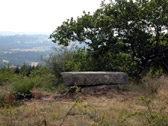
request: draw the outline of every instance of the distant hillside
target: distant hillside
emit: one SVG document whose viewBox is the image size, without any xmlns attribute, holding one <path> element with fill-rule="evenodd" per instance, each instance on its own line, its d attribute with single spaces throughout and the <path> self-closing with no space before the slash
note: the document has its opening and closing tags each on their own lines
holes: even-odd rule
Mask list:
<svg viewBox="0 0 168 126">
<path fill-rule="evenodd" d="M 5 65 L 3 64 L 10 65 L 21 65 L 24 63 L 31 64 L 31 62 L 41 62 L 41 60 L 39 58 L 40 55 L 47 56 L 51 51 L 51 47 L 53 47 L 57 45 L 53 43 L 47 38 L 50 36 L 46 35 L 16 35 L 8 36 L 0 35 L 0 66 Z"/>
<path fill-rule="evenodd" d="M 58 47 L 61 47 L 50 41 L 52 40 L 48 39 L 49 35 L 41 35 L 43 34 L 35 35 L 1 35 L 0 33 L 0 66 L 7 65 L 11 65 L 18 66 L 25 64 L 23 63 L 29 64 L 33 64 L 34 62 L 43 63 L 39 58 L 41 54 L 44 57 L 48 56 L 48 54 L 52 52 L 52 47 L 60 48 Z M 82 47 L 86 45 L 84 44 L 82 44 L 76 43 L 77 46 Z"/>
</svg>

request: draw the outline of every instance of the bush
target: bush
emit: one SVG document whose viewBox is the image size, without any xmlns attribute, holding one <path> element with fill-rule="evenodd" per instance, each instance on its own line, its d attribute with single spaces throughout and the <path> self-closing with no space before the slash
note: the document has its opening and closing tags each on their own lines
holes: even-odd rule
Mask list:
<svg viewBox="0 0 168 126">
<path fill-rule="evenodd" d="M 12 91 L 15 95 L 15 96 L 19 98 L 29 97 L 33 96 L 31 94 L 31 89 L 36 88 L 40 88 L 46 91 L 55 91 L 56 89 L 57 83 L 59 82 L 58 78 L 55 77 L 54 74 L 52 74 L 50 69 L 47 67 L 41 66 L 40 68 L 32 70 L 30 74 L 29 73 L 29 77 L 20 77 L 14 81 L 13 80 L 12 87 Z"/>
<path fill-rule="evenodd" d="M 21 78 L 13 82 L 12 87 L 12 91 L 15 96 L 20 99 L 20 98 L 31 97 L 31 95 L 30 90 L 34 87 L 34 83 L 28 78 L 27 77 L 25 78 Z"/>
<path fill-rule="evenodd" d="M 89 60 L 87 60 L 87 53 L 85 48 L 81 49 L 82 48 L 74 47 L 72 46 L 71 48 L 63 47 L 59 49 L 55 49 L 55 53 L 51 54 L 50 54 L 48 59 L 43 59 L 43 57 L 40 58 L 51 68 L 51 69 L 56 76 L 57 77 L 61 77 L 60 73 L 62 72 L 73 71 L 85 71 L 90 69 Z"/>
<path fill-rule="evenodd" d="M 7 103 L 7 95 L 5 94 L 1 94 L 0 92 L 0 107 L 4 107 Z"/>
<path fill-rule="evenodd" d="M 161 78 L 154 78 L 147 76 L 143 78 L 142 81 L 141 85 L 139 86 L 144 90 L 142 91 L 148 95 L 155 94 L 159 91 L 158 90 L 162 83 Z"/>
<path fill-rule="evenodd" d="M 157 110 L 152 102 L 152 100 L 148 99 L 144 98 L 146 97 L 141 96 L 140 98 L 139 96 L 139 100 L 142 101 L 142 102 L 145 106 L 146 107 L 146 111 L 137 111 L 133 113 L 129 113 L 124 116 L 122 120 L 119 120 L 119 122 L 120 122 L 122 126 L 126 126 L 129 125 L 127 121 L 129 120 L 127 119 L 133 118 L 133 117 L 141 119 L 139 121 L 145 126 L 167 126 L 168 124 L 168 117 L 167 113 L 163 113 L 163 109 L 164 110 L 167 108 L 164 106 L 162 106 L 159 111 L 155 111 Z"/>
<path fill-rule="evenodd" d="M 35 87 L 42 88 L 42 89 L 47 91 L 51 91 L 55 90 L 60 81 L 60 78 L 57 77 L 53 74 L 51 69 L 47 67 L 41 66 L 40 68 L 36 70 L 36 69 L 31 72 L 29 77 L 34 84 Z"/>
<path fill-rule="evenodd" d="M 54 79 L 55 80 L 57 81 L 54 77 L 54 75 L 50 74 L 46 75 L 45 77 L 45 75 L 41 76 L 38 76 L 30 78 L 31 81 L 34 85 L 34 87 L 39 88 L 41 88 L 46 91 L 52 91 L 56 90 L 56 87 Z"/>
<path fill-rule="evenodd" d="M 17 78 L 17 75 L 13 73 L 13 70 L 11 69 L 7 69 L 9 70 L 0 70 L 0 85 L 9 84 L 16 78 Z"/>
</svg>

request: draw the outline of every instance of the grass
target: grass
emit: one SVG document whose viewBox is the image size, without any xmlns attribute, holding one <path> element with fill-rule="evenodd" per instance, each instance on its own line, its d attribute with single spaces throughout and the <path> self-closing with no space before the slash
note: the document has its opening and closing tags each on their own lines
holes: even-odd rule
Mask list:
<svg viewBox="0 0 168 126">
<path fill-rule="evenodd" d="M 63 126 L 117 126 L 121 125 L 126 126 L 141 126 L 148 125 L 147 121 L 145 116 L 131 115 L 133 113 L 140 112 L 148 114 L 148 107 L 138 98 L 142 95 L 148 99 L 151 99 L 152 112 L 157 113 L 158 116 L 162 116 L 167 119 L 168 107 L 167 109 L 168 103 L 168 78 L 164 76 L 153 82 L 153 79 L 149 79 L 142 85 L 137 86 L 131 85 L 133 84 L 128 85 L 129 91 L 118 90 L 114 90 L 105 94 L 101 95 L 81 95 L 81 94 L 77 97 L 82 100 L 77 103 L 75 99 L 70 96 L 65 98 L 59 98 L 59 94 L 53 93 L 49 94 L 49 96 L 43 99 L 44 92 L 41 92 L 40 95 L 41 99 L 35 99 L 27 101 L 22 105 L 17 107 L 16 106 L 0 107 L 0 126 L 60 126 L 64 119 Z M 155 88 L 150 86 L 146 88 L 148 84 L 156 82 L 157 91 L 149 88 Z M 0 91 L 7 92 L 7 88 L 3 87 Z M 58 98 L 54 100 L 53 96 L 58 96 Z M 124 122 L 120 123 L 125 117 L 126 119 Z M 161 112 L 160 114 L 160 109 L 165 107 Z M 76 103 L 76 104 L 73 108 L 71 107 Z M 37 89 L 34 91 L 39 92 Z M 145 88 L 142 87 L 145 86 Z M 70 112 L 69 111 L 72 108 Z"/>
</svg>

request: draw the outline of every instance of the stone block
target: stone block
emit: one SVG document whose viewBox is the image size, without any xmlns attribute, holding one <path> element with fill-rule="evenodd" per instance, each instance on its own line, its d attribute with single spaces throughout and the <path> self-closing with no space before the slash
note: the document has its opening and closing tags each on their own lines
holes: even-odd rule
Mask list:
<svg viewBox="0 0 168 126">
<path fill-rule="evenodd" d="M 62 76 L 64 85 L 69 86 L 71 86 L 75 84 L 78 86 L 87 86 L 91 85 L 91 86 L 95 85 L 93 86 L 104 85 L 109 85 L 124 84 L 128 83 L 128 75 L 126 73 L 122 72 L 62 72 L 61 74 Z"/>
</svg>

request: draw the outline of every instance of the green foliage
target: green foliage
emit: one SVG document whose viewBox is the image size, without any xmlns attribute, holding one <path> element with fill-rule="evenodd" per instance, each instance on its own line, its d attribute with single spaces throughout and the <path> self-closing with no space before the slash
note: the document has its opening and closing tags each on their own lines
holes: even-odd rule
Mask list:
<svg viewBox="0 0 168 126">
<path fill-rule="evenodd" d="M 12 83 L 12 93 L 18 98 L 31 97 L 31 95 L 30 91 L 34 86 L 33 80 L 32 82 L 29 78 L 25 77 L 26 78 L 21 78 L 17 80 Z"/>
<path fill-rule="evenodd" d="M 19 70 L 17 70 L 18 68 L 15 69 L 15 73 L 17 71 L 19 74 L 20 72 L 22 76 L 27 76 L 28 77 L 30 75 L 31 71 L 35 69 L 36 68 L 25 64 L 24 65 L 23 64 Z M 38 67 L 37 66 L 37 68 L 38 68 Z"/>
<path fill-rule="evenodd" d="M 22 96 L 31 96 L 30 90 L 35 87 L 36 88 L 40 88 L 47 91 L 55 91 L 57 86 L 58 86 L 59 81 L 58 77 L 57 79 L 53 73 L 52 75 L 51 69 L 47 67 L 43 66 L 35 68 L 30 72 L 28 78 L 24 71 L 19 74 L 20 75 L 14 82 L 13 80 L 12 87 L 12 91 L 15 95 L 19 97 Z"/>
<path fill-rule="evenodd" d="M 5 106 L 7 104 L 7 100 L 6 102 L 7 99 L 7 95 L 5 94 L 0 93 L 0 108 Z"/>
<path fill-rule="evenodd" d="M 10 84 L 11 82 L 17 78 L 17 76 L 18 75 L 14 74 L 14 70 L 9 68 L 5 66 L 4 67 L 0 69 L 0 85 L 6 84 Z"/>
<path fill-rule="evenodd" d="M 67 50 L 69 49 L 62 47 L 64 48 L 59 49 L 55 48 L 55 54 L 50 54 L 48 59 L 44 59 L 42 56 L 41 59 L 42 60 L 48 65 L 51 70 L 53 70 L 52 72 L 54 73 L 56 77 L 60 77 L 61 75 L 59 74 L 63 71 L 63 67 L 65 62 L 70 60 L 72 56 L 73 52 L 72 50 Z"/>
<path fill-rule="evenodd" d="M 70 87 L 68 87 L 63 84 L 59 84 L 58 86 L 57 84 L 56 90 L 57 92 L 61 92 L 65 91 Z"/>
<path fill-rule="evenodd" d="M 88 53 L 87 53 L 85 48 L 81 49 L 81 48 L 74 47 L 70 48 L 63 47 L 59 49 L 55 49 L 55 53 L 51 54 L 50 55 L 48 59 L 43 59 L 43 57 L 41 57 L 42 60 L 47 63 L 47 64 L 52 71 L 58 79 L 59 78 L 61 77 L 60 73 L 62 72 L 73 71 L 82 71 L 91 70 L 92 68 L 91 62 L 89 60 Z"/>
<path fill-rule="evenodd" d="M 30 80 L 34 83 L 34 87 L 38 87 L 43 89 L 44 90 L 48 91 L 52 91 L 56 90 L 56 88 L 59 83 L 59 79 L 54 76 L 54 74 L 52 74 L 51 70 L 47 67 L 43 67 L 43 66 L 39 68 L 39 69 L 31 71 L 30 76 L 29 75 Z"/>
<path fill-rule="evenodd" d="M 71 58 L 67 60 L 64 62 L 63 71 L 83 71 L 90 68 L 87 67 L 89 66 L 87 60 L 87 55 L 88 55 L 84 47 L 82 50 L 81 48 L 77 48 L 77 46 L 71 55 Z"/>
<path fill-rule="evenodd" d="M 159 92 L 158 91 L 159 88 L 162 84 L 161 78 L 153 78 L 149 76 L 147 76 L 142 79 L 140 84 L 139 85 L 142 90 L 143 90 L 145 96 L 146 95 L 153 95 Z"/>
<path fill-rule="evenodd" d="M 151 68 L 154 69 L 161 69 L 165 72 L 168 72 L 168 65 L 167 67 L 168 59 L 168 38 L 168 34 L 166 30 L 164 30 L 168 28 L 168 14 L 167 16 L 168 8 L 168 1 L 166 0 L 156 1 L 158 0 L 139 0 L 133 1 L 121 0 L 117 0 L 113 3 L 107 4 L 103 3 L 101 7 L 92 14 L 84 12 L 83 15 L 75 20 L 72 18 L 64 21 L 62 25 L 56 28 L 56 29 L 50 36 L 53 42 L 66 46 L 72 41 L 77 41 L 86 43 L 89 46 L 88 53 L 93 65 L 93 70 L 104 70 L 123 71 L 128 72 L 132 76 L 137 76 L 141 77 L 147 74 Z"/>
</svg>

